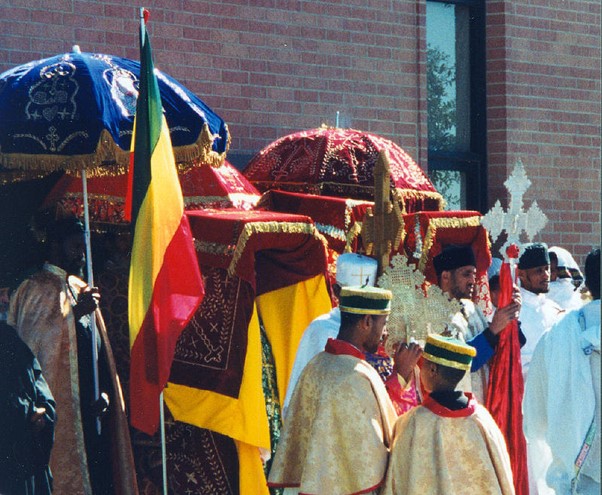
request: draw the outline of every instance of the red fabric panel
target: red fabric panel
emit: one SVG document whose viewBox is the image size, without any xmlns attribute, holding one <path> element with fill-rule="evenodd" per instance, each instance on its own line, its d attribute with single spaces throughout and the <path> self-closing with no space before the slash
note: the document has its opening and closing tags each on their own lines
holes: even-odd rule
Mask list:
<svg viewBox="0 0 602 495">
<path fill-rule="evenodd" d="M 524 389 L 518 333 L 518 320 L 512 320 L 506 328 L 501 332 L 496 351 L 490 363 L 490 371 L 486 406 L 500 428 L 506 440 L 512 468 L 516 495 L 528 495 L 529 491 L 525 438 L 523 432 L 522 402 Z M 500 284 L 499 307 L 504 307 L 511 302 L 513 283 L 509 264 L 504 261 L 500 273 Z"/>
<path fill-rule="evenodd" d="M 487 269 L 491 263 L 491 255 L 487 231 L 482 225 L 474 226 L 461 225 L 468 219 L 474 217 L 482 217 L 478 211 L 459 210 L 457 211 L 424 211 L 403 216 L 406 235 L 403 244 L 397 251 L 403 251 L 411 259 L 416 246 L 416 220 L 419 219 L 421 242 L 425 242 L 429 229 L 433 229 L 432 225 L 439 219 L 447 220 L 458 225 L 447 227 L 437 227 L 424 269 L 425 278 L 432 284 L 437 284 L 437 278 L 432 261 L 443 249 L 446 245 L 453 244 L 465 245 L 470 244 L 473 249 L 477 263 L 477 278 L 486 273 Z"/>
<path fill-rule="evenodd" d="M 197 244 L 197 253 L 200 264 L 226 269 L 230 267 L 238 244 L 247 224 L 253 224 L 253 232 L 245 241 L 244 247 L 236 263 L 235 275 L 249 283 L 257 290 L 257 295 L 291 285 L 326 272 L 326 247 L 318 237 L 302 232 L 287 232 L 285 224 L 313 225 L 312 220 L 306 216 L 264 211 L 214 210 L 186 212 Z"/>
<path fill-rule="evenodd" d="M 357 222 L 361 222 L 368 208 L 373 207 L 373 201 L 361 201 L 338 197 L 289 192 L 278 190 L 271 190 L 262 197 L 262 205 L 272 211 L 310 216 L 320 231 L 327 239 L 329 248 L 340 254 L 344 252 L 346 245 L 346 237 L 350 230 Z M 351 245 L 353 251 L 357 251 L 357 237 Z"/>
</svg>

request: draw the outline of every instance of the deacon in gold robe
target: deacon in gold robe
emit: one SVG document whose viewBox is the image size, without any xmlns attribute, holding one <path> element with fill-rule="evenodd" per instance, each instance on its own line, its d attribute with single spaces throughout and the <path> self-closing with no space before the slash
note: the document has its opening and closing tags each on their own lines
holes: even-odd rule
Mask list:
<svg viewBox="0 0 602 495">
<path fill-rule="evenodd" d="M 54 493 L 62 495 L 134 495 L 138 493 L 125 408 L 109 342 L 98 307 L 98 294 L 96 289 L 89 288 L 81 278 L 85 257 L 84 231 L 82 223 L 73 217 L 52 222 L 47 231 L 47 260 L 42 269 L 22 282 L 11 297 L 8 320 L 36 356 L 55 399 L 57 415 L 54 446 L 50 458 L 50 465 L 54 478 Z M 92 317 L 96 320 L 96 345 L 98 352 L 98 370 L 100 398 L 95 398 L 92 362 Z M 96 426 L 97 417 L 101 424 L 100 433 Z"/>
<path fill-rule="evenodd" d="M 400 417 L 394 427 L 393 444 L 383 495 L 411 495 L 514 494 L 511 466 L 504 438 L 489 412 L 475 400 L 472 394 L 454 390 L 470 366 L 475 352 L 474 348 L 456 339 L 434 335 L 428 335 L 420 366 L 422 385 L 428 395 L 422 404 Z"/>
<path fill-rule="evenodd" d="M 397 417 L 382 380 L 374 368 L 364 360 L 364 352 L 376 352 L 385 329 L 390 309 L 391 291 L 368 287 L 343 287 L 340 298 L 341 324 L 337 339 L 329 339 L 324 352 L 317 354 L 306 366 L 293 393 L 267 482 L 270 487 L 291 487 L 293 493 L 343 495 L 376 493 L 384 479 L 389 451 L 391 428 Z"/>
</svg>

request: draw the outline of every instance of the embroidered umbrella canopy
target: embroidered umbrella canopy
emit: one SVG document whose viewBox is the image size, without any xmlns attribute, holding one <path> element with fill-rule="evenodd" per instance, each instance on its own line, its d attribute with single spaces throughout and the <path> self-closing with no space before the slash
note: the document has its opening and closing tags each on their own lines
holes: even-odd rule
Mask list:
<svg viewBox="0 0 602 495">
<path fill-rule="evenodd" d="M 389 156 L 390 164 L 391 192 L 394 198 L 398 200 L 403 213 L 427 210 L 442 210 L 444 201 L 426 175 L 411 157 L 399 146 L 393 142 L 377 135 L 352 129 L 331 128 L 323 126 L 316 129 L 302 131 L 282 137 L 270 144 L 253 157 L 242 173 L 262 192 L 272 189 L 374 201 L 374 169 L 380 150 L 386 150 Z"/>
<path fill-rule="evenodd" d="M 32 170 L 49 172 L 59 170 L 79 172 L 84 168 L 88 176 L 125 172 L 129 163 L 130 145 L 138 90 L 140 62 L 109 55 L 80 52 L 77 46 L 72 52 L 20 65 L 0 74 L 0 164 L 8 169 Z M 169 76 L 157 70 L 160 92 L 177 163 L 200 158 L 206 163 L 219 164 L 223 162 L 230 140 L 227 125 L 200 98 Z"/>
<path fill-rule="evenodd" d="M 238 170 L 226 160 L 222 165 L 218 166 L 195 162 L 193 165 L 179 166 L 179 177 L 184 199 L 185 210 L 195 210 L 217 208 L 234 208 L 244 210 L 252 210 L 260 199 L 259 192 Z M 105 224 L 117 225 L 126 224 L 124 206 L 127 187 L 127 175 L 94 177 L 87 181 L 87 200 L 90 220 L 93 230 L 103 230 Z M 66 173 L 58 181 L 43 202 L 41 209 L 53 208 L 82 217 L 84 208 L 83 192 L 81 179 Z"/>
</svg>

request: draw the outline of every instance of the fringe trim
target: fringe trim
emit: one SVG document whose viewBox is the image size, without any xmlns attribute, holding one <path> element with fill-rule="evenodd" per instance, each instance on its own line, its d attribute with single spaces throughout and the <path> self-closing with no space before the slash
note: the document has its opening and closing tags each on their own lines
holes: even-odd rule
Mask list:
<svg viewBox="0 0 602 495">
<path fill-rule="evenodd" d="M 12 170 L 33 171 L 46 174 L 56 171 L 62 170 L 79 177 L 82 169 L 86 169 L 88 177 L 114 176 L 127 173 L 129 168 L 130 152 L 120 148 L 107 130 L 103 128 L 95 153 L 68 156 L 62 155 L 40 154 L 3 153 L 0 148 L 0 165 Z M 174 155 L 176 163 L 189 163 L 197 160 L 215 167 L 223 165 L 232 140 L 229 131 L 226 149 L 223 153 L 217 153 L 211 149 L 216 135 L 211 134 L 208 124 L 205 123 L 195 143 L 174 148 Z"/>
<path fill-rule="evenodd" d="M 422 254 L 419 263 L 419 270 L 423 273 L 429 258 L 430 252 L 434 242 L 438 228 L 452 228 L 473 227 L 477 227 L 481 225 L 481 217 L 477 216 L 471 216 L 473 217 L 459 218 L 434 218 L 430 219 L 423 245 Z M 487 236 L 488 244 L 490 243 L 489 239 Z"/>
<path fill-rule="evenodd" d="M 298 234 L 310 235 L 319 240 L 323 245 L 326 251 L 328 244 L 326 238 L 317 230 L 314 224 L 301 222 L 279 222 L 274 221 L 270 222 L 252 222 L 245 224 L 243 230 L 239 236 L 227 273 L 231 276 L 235 275 L 237 265 L 245 250 L 247 243 L 252 236 L 261 233 L 275 233 Z"/>
</svg>

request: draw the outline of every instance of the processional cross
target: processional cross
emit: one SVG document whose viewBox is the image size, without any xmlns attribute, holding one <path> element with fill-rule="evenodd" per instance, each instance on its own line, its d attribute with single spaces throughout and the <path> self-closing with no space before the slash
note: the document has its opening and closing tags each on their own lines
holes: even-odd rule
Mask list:
<svg viewBox="0 0 602 495">
<path fill-rule="evenodd" d="M 391 202 L 390 169 L 389 158 L 385 150 L 381 150 L 374 171 L 374 208 L 368 208 L 362 224 L 361 234 L 367 255 L 372 255 L 378 260 L 378 275 L 380 276 L 388 265 L 390 252 L 400 244 L 404 230 L 404 223 L 401 211 L 397 202 Z"/>
<path fill-rule="evenodd" d="M 510 202 L 508 210 L 504 211 L 498 199 L 493 208 L 481 218 L 481 223 L 489 232 L 494 243 L 502 233 L 507 232 L 507 239 L 501 250 L 505 260 L 510 261 L 507 251 L 511 245 L 521 246 L 520 237 L 524 231 L 529 241 L 540 231 L 544 228 L 547 222 L 547 216 L 541 211 L 535 199 L 527 211 L 523 211 L 523 196 L 526 190 L 530 187 L 531 183 L 526 174 L 522 163 L 519 158 L 516 163 L 512 175 L 503 183 L 510 195 Z"/>
</svg>

